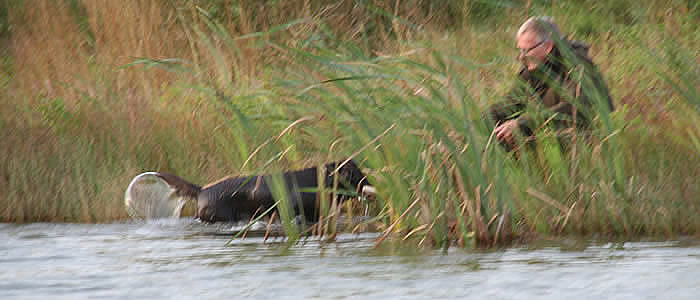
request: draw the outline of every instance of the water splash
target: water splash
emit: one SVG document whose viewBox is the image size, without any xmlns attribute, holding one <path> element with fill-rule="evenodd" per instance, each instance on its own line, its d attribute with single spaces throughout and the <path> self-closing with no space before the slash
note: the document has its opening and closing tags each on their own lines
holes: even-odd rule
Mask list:
<svg viewBox="0 0 700 300">
<path fill-rule="evenodd" d="M 178 196 L 173 188 L 162 179 L 158 177 L 156 172 L 147 172 L 138 175 L 131 181 L 125 193 L 125 203 L 128 213 L 132 218 L 139 219 L 179 218 L 183 208 L 187 201 L 186 198 Z"/>
</svg>

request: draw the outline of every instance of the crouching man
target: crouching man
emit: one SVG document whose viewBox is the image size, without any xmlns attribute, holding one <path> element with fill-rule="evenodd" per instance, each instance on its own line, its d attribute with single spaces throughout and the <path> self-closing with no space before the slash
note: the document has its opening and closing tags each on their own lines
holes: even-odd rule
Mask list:
<svg viewBox="0 0 700 300">
<path fill-rule="evenodd" d="M 560 137 L 569 136 L 578 132 L 589 130 L 593 117 L 602 110 L 612 111 L 613 107 L 608 89 L 599 71 L 588 55 L 589 46 L 577 41 L 568 40 L 561 35 L 557 25 L 548 17 L 531 17 L 519 29 L 516 36 L 517 47 L 519 51 L 518 59 L 523 65 L 517 76 L 519 80 L 502 101 L 491 106 L 486 113 L 494 127 L 493 134 L 509 152 L 518 146 L 515 136 L 521 135 L 527 140 L 533 140 L 537 130 L 546 126 L 552 126 Z"/>
</svg>

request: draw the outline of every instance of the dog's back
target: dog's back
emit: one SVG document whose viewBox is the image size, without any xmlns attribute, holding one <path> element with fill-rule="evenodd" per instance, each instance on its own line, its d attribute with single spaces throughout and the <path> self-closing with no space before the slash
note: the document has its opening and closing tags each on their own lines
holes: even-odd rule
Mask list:
<svg viewBox="0 0 700 300">
<path fill-rule="evenodd" d="M 264 175 L 233 177 L 228 177 L 207 185 L 202 188 L 172 174 L 160 173 L 160 176 L 180 194 L 197 200 L 197 210 L 196 217 L 208 222 L 245 220 L 264 212 L 276 203 L 271 190 L 274 178 L 272 174 Z M 311 167 L 305 169 L 285 172 L 281 174 L 286 190 L 287 195 L 297 215 L 303 214 L 307 221 L 313 222 L 317 219 L 318 213 L 319 167 Z M 336 178 L 338 183 L 337 188 L 344 191 L 359 192 L 364 186 L 368 185 L 367 179 L 358 166 L 351 160 L 328 163 L 322 166 L 324 185 L 327 189 L 333 188 Z"/>
</svg>

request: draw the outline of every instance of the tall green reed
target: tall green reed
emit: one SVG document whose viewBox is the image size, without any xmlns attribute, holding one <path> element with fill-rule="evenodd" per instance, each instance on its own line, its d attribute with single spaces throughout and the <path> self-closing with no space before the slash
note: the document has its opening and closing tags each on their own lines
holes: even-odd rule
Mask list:
<svg viewBox="0 0 700 300">
<path fill-rule="evenodd" d="M 491 37 L 504 37 L 524 16 L 516 9 L 497 11 L 508 18 L 479 27 L 480 22 L 461 22 L 469 12 L 480 18 L 491 10 L 458 1 L 406 11 L 379 1 L 345 2 L 337 7 L 311 1 L 270 10 L 273 0 L 262 10 L 239 4 L 232 17 L 198 8 L 190 3 L 168 2 L 179 22 L 157 22 L 161 5 L 148 5 L 155 27 L 173 30 L 172 39 L 142 39 L 146 42 L 181 51 L 132 54 L 147 58 L 127 68 L 116 68 L 110 54 L 133 55 L 119 45 L 141 46 L 128 43 L 139 30 L 121 32 L 124 18 L 140 8 L 131 4 L 121 15 L 100 14 L 100 5 L 85 2 L 87 10 L 73 9 L 78 13 L 96 13 L 101 26 L 90 23 L 90 34 L 99 47 L 65 48 L 64 40 L 81 41 L 70 33 L 73 27 L 87 35 L 84 18 L 70 15 L 77 24 L 51 35 L 62 39 L 40 39 L 42 47 L 28 48 L 30 56 L 15 56 L 24 66 L 8 87 L 11 101 L 2 103 L 2 140 L 11 146 L 1 148 L 8 203 L 3 220 L 36 220 L 44 206 L 48 220 L 95 221 L 125 218 L 120 199 L 127 181 L 141 170 L 170 170 L 202 183 L 227 174 L 270 172 L 352 156 L 360 162 L 378 189 L 376 219 L 386 235 L 441 247 L 456 241 L 465 245 L 492 244 L 513 233 L 522 237 L 534 232 L 544 234 L 697 234 L 697 174 L 698 116 L 674 105 L 680 102 L 695 103 L 693 64 L 672 64 L 660 69 L 667 79 L 648 71 L 646 57 L 636 55 L 634 49 L 654 44 L 660 35 L 653 23 L 668 17 L 650 13 L 660 4 L 638 5 L 601 3 L 560 1 L 534 4 L 527 13 L 552 14 L 587 39 L 600 43 L 596 59 L 602 60 L 619 108 L 611 114 L 600 112 L 593 141 L 576 140 L 565 152 L 551 130 L 538 131 L 536 148 L 515 158 L 499 147 L 479 117 L 500 81 L 504 58 L 493 59 L 493 49 L 506 49 Z M 669 18 L 664 26 L 682 25 L 669 35 L 680 40 L 679 48 L 688 50 L 686 61 L 693 61 L 694 40 L 677 34 L 693 35 L 692 12 L 685 17 Z M 335 190 L 322 192 L 322 217 L 331 233 Z M 649 103 L 658 103 L 673 120 L 650 123 L 643 117 Z M 20 79 L 49 78 L 41 83 L 51 96 L 23 98 L 37 83 Z M 271 22 L 251 17 L 263 10 L 286 21 Z M 29 57 L 72 58 L 68 60 L 52 59 L 33 64 Z M 352 12 L 335 19 L 333 13 L 346 7 Z M 17 31 L 26 35 L 51 30 Z M 465 25 L 451 33 L 452 23 Z M 40 194 L 36 186 L 53 188 Z M 162 33 L 148 32 L 144 37 L 156 37 Z M 459 14 L 449 13 L 451 7 L 459 7 Z M 634 42 L 632 35 L 649 36 Z M 39 50 L 51 46 L 50 56 Z M 432 37 L 431 25 L 440 29 Z M 52 22 L 42 28 L 58 28 Z M 432 11 L 446 14 L 420 15 Z M 173 71 L 164 76 L 158 70 Z M 64 74 L 76 74 L 72 81 Z"/>
<path fill-rule="evenodd" d="M 314 137 L 337 136 L 339 132 L 356 147 L 376 143 L 375 147 L 358 151 L 370 169 L 380 170 L 372 175 L 373 183 L 379 187 L 379 201 L 384 204 L 380 213 L 387 233 L 403 233 L 403 238 L 418 237 L 419 243 L 429 240 L 436 245 L 445 245 L 454 240 L 485 244 L 497 242 L 500 236 L 512 237 L 513 221 L 518 222 L 520 234 L 530 230 L 547 234 L 603 232 L 616 235 L 650 233 L 666 230 L 640 218 L 657 209 L 669 209 L 668 205 L 640 192 L 644 189 L 635 178 L 637 170 L 627 165 L 625 153 L 632 151 L 620 137 L 628 125 L 624 109 L 614 113 L 607 108 L 607 95 L 596 91 L 598 83 L 585 79 L 580 84 L 591 91 L 595 115 L 592 138 L 579 137 L 568 146 L 561 145 L 555 132 L 545 128 L 537 134 L 537 147 L 532 151 L 524 151 L 517 160 L 495 145 L 479 116 L 481 99 L 470 96 L 458 72 L 451 71 L 463 60 L 447 58 L 430 47 L 416 47 L 416 52 L 431 53 L 427 61 L 424 54 L 418 60 L 399 56 L 369 57 L 352 44 L 340 46 L 337 52 L 309 47 L 301 49 L 275 45 L 285 55 L 298 60 L 286 73 L 277 93 L 293 105 L 287 109 L 291 116 L 319 115 L 332 126 L 328 132 L 317 131 Z"/>
</svg>

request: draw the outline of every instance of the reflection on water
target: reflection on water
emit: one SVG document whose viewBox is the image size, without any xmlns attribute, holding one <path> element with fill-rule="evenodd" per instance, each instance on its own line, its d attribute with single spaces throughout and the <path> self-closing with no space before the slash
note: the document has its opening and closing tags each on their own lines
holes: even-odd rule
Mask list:
<svg viewBox="0 0 700 300">
<path fill-rule="evenodd" d="M 488 251 L 469 251 L 462 249 L 426 251 L 409 248 L 396 248 L 387 243 L 373 250 L 376 234 L 340 235 L 335 243 L 323 243 L 311 238 L 288 249 L 279 238 L 264 242 L 261 237 L 234 241 L 231 246 L 224 247 L 230 236 L 218 234 L 229 229 L 224 226 L 199 224 L 187 219 L 100 225 L 74 224 L 36 224 L 22 225 L 0 224 L 0 299 L 29 298 L 48 299 L 109 298 L 169 298 L 344 299 L 446 299 L 467 297 L 502 299 L 645 299 L 697 299 L 700 294 L 700 244 L 696 240 L 663 242 L 589 243 L 567 241 Z"/>
</svg>

